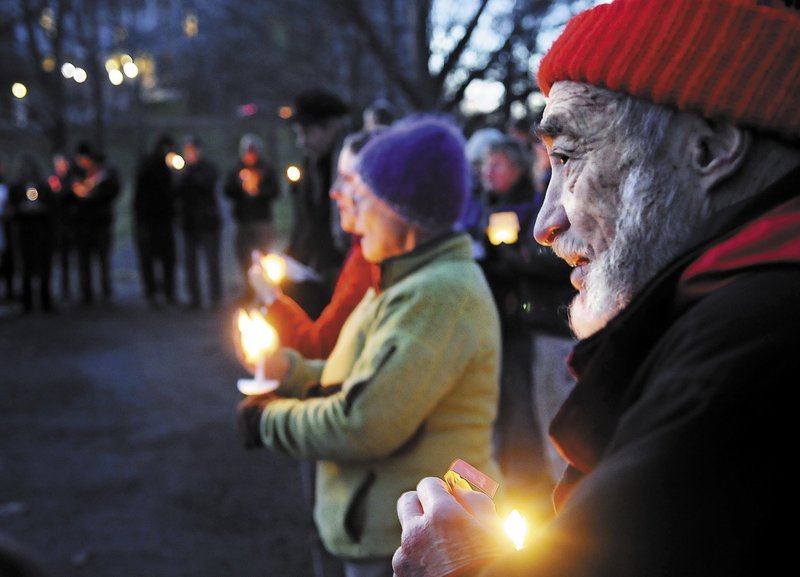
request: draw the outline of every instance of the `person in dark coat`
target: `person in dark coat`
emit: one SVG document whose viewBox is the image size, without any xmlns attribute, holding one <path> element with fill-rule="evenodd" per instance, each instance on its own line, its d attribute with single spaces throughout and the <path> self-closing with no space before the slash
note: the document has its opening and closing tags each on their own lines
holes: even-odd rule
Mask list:
<svg viewBox="0 0 800 577">
<path fill-rule="evenodd" d="M 202 254 L 207 277 L 206 296 L 213 307 L 219 305 L 223 295 L 220 259 L 221 242 L 220 233 L 220 216 L 216 190 L 218 178 L 218 170 L 215 164 L 204 156 L 202 143 L 197 136 L 189 136 L 184 140 L 183 151 L 185 166 L 179 173 L 176 193 L 178 201 L 180 226 L 183 234 L 184 246 L 184 263 L 186 286 L 189 296 L 189 308 L 198 309 L 203 306 L 203 292 L 200 280 L 200 258 Z"/>
<path fill-rule="evenodd" d="M 111 255 L 113 243 L 114 204 L 120 192 L 120 185 L 116 169 L 107 163 L 103 154 L 97 152 L 87 143 L 83 142 L 78 145 L 74 170 L 69 184 L 75 208 L 74 217 L 76 247 L 78 255 L 81 295 L 83 303 L 88 305 L 94 302 L 95 292 L 93 268 L 97 268 L 99 273 L 100 289 L 104 298 L 108 301 L 112 296 L 113 289 L 111 277 Z"/>
<path fill-rule="evenodd" d="M 19 159 L 17 172 L 9 190 L 12 225 L 12 233 L 18 249 L 22 286 L 21 297 L 24 313 L 32 312 L 37 299 L 42 310 L 48 312 L 53 311 L 51 291 L 51 274 L 55 235 L 54 218 L 55 198 L 34 157 L 29 154 L 22 154 Z"/>
<path fill-rule="evenodd" d="M 330 300 L 335 282 L 347 248 L 348 238 L 339 228 L 329 192 L 335 178 L 337 156 L 347 129 L 347 116 L 350 108 L 336 95 L 325 90 L 311 89 L 299 94 L 295 99 L 294 114 L 290 120 L 296 136 L 297 146 L 304 154 L 302 178 L 290 188 L 293 212 L 293 221 L 286 254 L 314 271 L 315 277 L 296 282 L 286 282 L 284 289 L 312 318 L 316 318 Z"/>
<path fill-rule="evenodd" d="M 174 304 L 176 299 L 175 288 L 175 272 L 176 258 L 174 224 L 175 208 L 175 196 L 171 170 L 167 163 L 167 154 L 173 152 L 174 142 L 171 137 L 164 135 L 159 138 L 150 154 L 142 160 L 137 170 L 133 201 L 134 232 L 145 299 L 152 306 L 159 305 L 159 295 L 169 304 Z"/>
<path fill-rule="evenodd" d="M 55 263 L 60 269 L 60 295 L 62 299 L 69 300 L 72 295 L 72 272 L 74 264 L 74 226 L 73 221 L 74 205 L 69 189 L 69 179 L 71 168 L 69 157 L 65 153 L 58 152 L 52 155 L 52 171 L 48 178 L 48 185 L 53 194 L 55 201 L 54 205 L 55 247 L 54 257 Z"/>
<path fill-rule="evenodd" d="M 235 238 L 235 249 L 244 288 L 244 300 L 252 300 L 253 292 L 247 279 L 247 272 L 251 263 L 251 255 L 254 250 L 268 252 L 272 241 L 273 203 L 280 195 L 280 185 L 274 167 L 267 161 L 262 140 L 254 134 L 244 134 L 240 140 L 238 161 L 227 175 L 224 187 L 224 194 L 231 204 L 236 227 Z"/>
<path fill-rule="evenodd" d="M 781 490 L 791 476 L 782 467 L 796 452 L 794 389 L 800 308 L 800 92 L 800 10 L 797 2 L 758 0 L 614 0 L 573 17 L 539 65 L 538 84 L 548 100 L 538 132 L 550 155 L 553 174 L 534 228 L 535 238 L 572 266 L 571 281 L 578 293 L 570 305 L 570 323 L 579 340 L 569 361 L 578 381 L 550 425 L 550 435 L 569 464 L 554 494 L 558 514 L 552 522 L 537 526 L 519 552 L 503 534 L 489 498 L 473 490 L 449 492 L 442 479 L 427 477 L 396 503 L 404 534 L 393 561 L 396 577 L 529 577 L 725 577 L 759 575 L 796 564 L 795 552 L 779 529 L 793 516 L 794 492 Z"/>
</svg>

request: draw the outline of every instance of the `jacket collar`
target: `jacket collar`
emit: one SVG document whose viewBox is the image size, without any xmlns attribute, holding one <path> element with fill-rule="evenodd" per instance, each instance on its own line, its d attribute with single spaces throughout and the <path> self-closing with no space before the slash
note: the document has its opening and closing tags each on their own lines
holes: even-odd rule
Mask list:
<svg viewBox="0 0 800 577">
<path fill-rule="evenodd" d="M 410 274 L 432 261 L 444 258 L 454 260 L 472 260 L 472 248 L 469 236 L 464 233 L 450 232 L 445 234 L 420 245 L 411 251 L 383 261 L 380 266 L 380 289 L 384 290 L 396 284 Z"/>
</svg>

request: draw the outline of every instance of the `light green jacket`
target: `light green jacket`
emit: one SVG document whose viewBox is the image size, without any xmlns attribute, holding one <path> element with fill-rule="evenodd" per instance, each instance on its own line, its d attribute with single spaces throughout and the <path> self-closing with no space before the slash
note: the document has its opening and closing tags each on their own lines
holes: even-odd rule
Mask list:
<svg viewBox="0 0 800 577">
<path fill-rule="evenodd" d="M 486 280 L 473 259 L 468 235 L 451 235 L 383 263 L 381 292 L 370 289 L 345 324 L 328 361 L 306 360 L 291 352 L 293 367 L 277 392 L 286 397 L 266 406 L 261 419 L 261 434 L 264 444 L 293 456 L 318 461 L 314 518 L 325 546 L 335 555 L 351 559 L 391 555 L 400 544 L 400 527 L 396 512 L 397 498 L 425 476 L 442 476 L 453 460 L 460 457 L 500 481 L 499 471 L 491 455 L 491 433 L 497 405 L 500 338 L 498 315 Z M 331 393 L 325 397 L 307 396 L 320 390 Z"/>
</svg>

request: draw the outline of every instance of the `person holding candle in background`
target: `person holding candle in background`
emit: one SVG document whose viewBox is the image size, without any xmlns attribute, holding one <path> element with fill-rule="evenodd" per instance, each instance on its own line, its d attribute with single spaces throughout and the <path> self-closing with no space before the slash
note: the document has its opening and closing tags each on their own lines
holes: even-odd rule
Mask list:
<svg viewBox="0 0 800 577">
<path fill-rule="evenodd" d="M 195 135 L 189 135 L 184 139 L 182 151 L 186 167 L 180 171 L 176 186 L 176 193 L 180 225 L 183 235 L 183 252 L 186 289 L 189 295 L 188 308 L 193 309 L 201 309 L 203 302 L 203 293 L 200 276 L 200 262 L 201 254 L 205 265 L 205 292 L 211 307 L 217 307 L 222 300 L 223 290 L 220 253 L 221 249 L 221 218 L 217 196 L 218 169 L 215 163 L 205 156 L 203 141 Z"/>
<path fill-rule="evenodd" d="M 111 257 L 113 246 L 113 227 L 115 211 L 115 203 L 121 192 L 118 170 L 107 161 L 104 154 L 95 150 L 88 142 L 82 141 L 76 146 L 76 158 L 70 178 L 70 201 L 74 207 L 73 218 L 82 301 L 85 306 L 94 302 L 94 264 L 97 264 L 99 280 L 103 298 L 107 300 L 111 299 L 113 290 L 111 275 Z"/>
<path fill-rule="evenodd" d="M 51 281 L 52 261 L 55 245 L 55 196 L 35 157 L 27 152 L 18 157 L 15 178 L 11 183 L 8 194 L 13 234 L 19 250 L 22 287 L 21 298 L 24 313 L 33 312 L 36 301 L 44 312 L 54 312 L 51 291 Z"/>
<path fill-rule="evenodd" d="M 346 190 L 356 177 L 354 170 L 358 154 L 372 137 L 382 132 L 384 128 L 376 127 L 371 130 L 350 134 L 345 138 L 337 165 L 338 176 L 330 191 L 330 195 L 337 205 L 342 231 L 354 235 L 351 246 L 336 283 L 331 301 L 316 319 L 312 320 L 305 311 L 290 297 L 281 291 L 279 283 L 271 280 L 262 264 L 262 256 L 257 254 L 248 274 L 249 280 L 259 299 L 268 307 L 266 319 L 277 330 L 282 346 L 295 350 L 307 358 L 326 359 L 335 345 L 344 322 L 362 298 L 370 286 L 376 286 L 380 272 L 377 266 L 366 261 L 361 250 L 360 238 L 355 233 L 355 214 L 352 201 Z"/>
<path fill-rule="evenodd" d="M 725 577 L 762 574 L 774 567 L 794 566 L 794 551 L 774 529 L 784 524 L 793 499 L 778 488 L 788 474 L 771 470 L 795 451 L 793 389 L 800 307 L 800 7 L 797 2 L 742 0 L 618 0 L 586 11 L 572 19 L 540 64 L 538 81 L 548 100 L 538 132 L 550 155 L 553 175 L 535 226 L 535 238 L 573 266 L 571 282 L 580 291 L 570 306 L 571 327 L 580 340 L 570 358 L 578 382 L 551 424 L 549 432 L 570 465 L 555 492 L 558 516 L 518 553 L 502 553 L 490 502 L 476 492 L 454 497 L 441 479 L 427 477 L 396 503 L 404 537 L 393 561 L 397 577 L 481 576 L 594 577 L 688 576 Z"/>
<path fill-rule="evenodd" d="M 374 138 L 362 149 L 352 180 L 343 183 L 342 192 L 352 199 L 364 258 L 381 266 L 380 288 L 369 289 L 344 326 L 327 361 L 305 359 L 296 352 L 283 348 L 267 361 L 266 376 L 281 380 L 276 394 L 249 397 L 240 404 L 238 421 L 246 447 L 266 446 L 298 458 L 318 460 L 315 523 L 328 550 L 344 561 L 346 576 L 392 575 L 391 556 L 400 541 L 400 526 L 394 513 L 394 502 L 425 471 L 433 474 L 444 471 L 455 458 L 462 458 L 498 479 L 499 471 L 491 456 L 491 428 L 495 416 L 498 390 L 499 322 L 487 283 L 473 259 L 469 236 L 456 230 L 469 190 L 469 170 L 460 133 L 449 121 L 428 115 L 404 119 Z"/>
<path fill-rule="evenodd" d="M 256 134 L 246 134 L 241 137 L 239 145 L 239 160 L 229 172 L 224 185 L 224 194 L 231 203 L 233 215 L 236 225 L 235 248 L 245 287 L 243 301 L 252 299 L 253 293 L 247 279 L 247 272 L 251 263 L 251 255 L 254 250 L 268 251 L 272 239 L 273 203 L 280 195 L 280 186 L 274 167 L 266 161 L 263 141 Z"/>
</svg>

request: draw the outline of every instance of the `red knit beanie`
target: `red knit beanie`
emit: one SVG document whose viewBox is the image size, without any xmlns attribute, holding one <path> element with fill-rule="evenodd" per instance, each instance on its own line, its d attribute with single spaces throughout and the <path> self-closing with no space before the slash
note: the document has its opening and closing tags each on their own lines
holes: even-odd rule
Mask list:
<svg viewBox="0 0 800 577">
<path fill-rule="evenodd" d="M 586 11 L 573 18 L 542 60 L 537 81 L 546 96 L 556 81 L 568 80 L 590 84 L 712 118 L 770 131 L 792 139 L 800 139 L 800 9 L 787 6 L 787 0 L 617 0 Z"/>
</svg>

